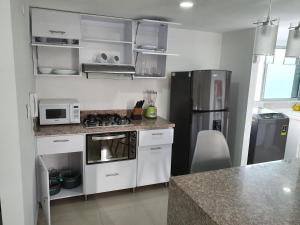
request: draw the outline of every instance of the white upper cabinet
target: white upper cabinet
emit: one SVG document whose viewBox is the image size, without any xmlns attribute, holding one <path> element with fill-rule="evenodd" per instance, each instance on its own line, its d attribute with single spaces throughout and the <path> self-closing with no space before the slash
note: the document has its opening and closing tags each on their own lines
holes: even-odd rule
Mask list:
<svg viewBox="0 0 300 225">
<path fill-rule="evenodd" d="M 33 8 L 31 16 L 32 16 L 32 35 L 38 37 L 58 38 L 71 39 L 81 39 L 80 24 L 80 15 L 76 13 L 52 10 L 42 9 Z"/>
<path fill-rule="evenodd" d="M 33 49 L 34 75 L 41 77 L 45 76 L 49 77 L 80 77 L 84 73 L 89 77 L 91 73 L 97 77 L 106 75 L 110 78 L 116 75 L 125 75 L 130 78 L 166 78 L 166 62 L 167 56 L 172 56 L 177 55 L 167 51 L 168 30 L 169 22 L 144 19 L 136 20 L 104 16 L 91 15 L 79 13 L 47 9 L 31 8 L 32 43 Z"/>
</svg>

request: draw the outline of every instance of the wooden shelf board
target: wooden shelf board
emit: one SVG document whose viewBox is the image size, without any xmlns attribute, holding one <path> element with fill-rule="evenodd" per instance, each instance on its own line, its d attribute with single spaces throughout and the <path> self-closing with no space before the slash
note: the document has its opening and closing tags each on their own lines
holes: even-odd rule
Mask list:
<svg viewBox="0 0 300 225">
<path fill-rule="evenodd" d="M 35 77 L 56 77 L 54 78 L 61 77 L 82 77 L 82 75 L 80 74 L 74 74 L 70 75 L 62 74 L 34 74 Z"/>
<path fill-rule="evenodd" d="M 134 49 L 135 52 L 138 52 L 142 54 L 153 55 L 158 55 L 173 56 L 179 56 L 179 54 L 173 53 L 164 52 L 160 51 L 149 50 L 143 49 Z"/>
<path fill-rule="evenodd" d="M 37 43 L 33 43 L 30 45 L 40 47 L 49 47 L 64 48 L 73 48 L 78 49 L 83 47 L 76 45 L 57 44 L 51 44 Z"/>
<path fill-rule="evenodd" d="M 120 63 L 116 64 L 108 63 L 104 63 L 90 62 L 82 62 L 82 64 L 86 64 L 97 65 L 112 66 L 135 66 L 132 64 L 122 64 Z"/>
<path fill-rule="evenodd" d="M 137 75 L 133 75 L 133 79 L 166 79 L 166 76 L 160 76 L 162 77 L 154 76 L 144 76 L 140 75 L 142 76 Z"/>
<path fill-rule="evenodd" d="M 84 42 L 101 42 L 105 43 L 118 44 L 133 44 L 132 40 L 131 42 L 127 41 L 111 40 L 103 39 L 89 38 L 85 38 L 81 40 Z"/>
<path fill-rule="evenodd" d="M 80 196 L 84 194 L 83 191 L 83 185 L 81 185 L 77 187 L 72 189 L 67 189 L 61 188 L 61 190 L 58 194 L 51 196 L 50 195 L 50 200 L 54 200 L 66 198 L 78 196 Z"/>
</svg>

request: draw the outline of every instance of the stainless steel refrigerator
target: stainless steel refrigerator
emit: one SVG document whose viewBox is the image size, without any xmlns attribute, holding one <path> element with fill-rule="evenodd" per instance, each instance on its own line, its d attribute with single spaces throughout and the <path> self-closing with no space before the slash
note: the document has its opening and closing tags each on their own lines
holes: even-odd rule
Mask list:
<svg viewBox="0 0 300 225">
<path fill-rule="evenodd" d="M 219 70 L 196 70 L 198 71 L 177 72 L 173 72 L 171 76 L 171 88 L 170 111 L 170 120 L 175 123 L 174 140 L 172 151 L 172 175 L 180 175 L 189 173 L 191 162 L 194 152 L 198 132 L 204 130 L 220 130 L 227 138 L 229 109 L 228 106 L 228 100 L 230 84 L 231 71 Z"/>
</svg>

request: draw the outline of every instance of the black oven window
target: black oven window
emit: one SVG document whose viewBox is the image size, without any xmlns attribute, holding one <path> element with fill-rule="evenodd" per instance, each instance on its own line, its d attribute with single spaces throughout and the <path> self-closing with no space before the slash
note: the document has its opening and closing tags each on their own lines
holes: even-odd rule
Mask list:
<svg viewBox="0 0 300 225">
<path fill-rule="evenodd" d="M 49 119 L 55 119 L 66 118 L 66 109 L 47 109 L 46 112 L 46 118 Z"/>
<path fill-rule="evenodd" d="M 135 158 L 136 140 L 136 132 L 129 132 L 127 133 L 115 133 L 95 135 L 87 135 L 87 164 L 100 163 L 114 161 L 126 160 Z"/>
</svg>

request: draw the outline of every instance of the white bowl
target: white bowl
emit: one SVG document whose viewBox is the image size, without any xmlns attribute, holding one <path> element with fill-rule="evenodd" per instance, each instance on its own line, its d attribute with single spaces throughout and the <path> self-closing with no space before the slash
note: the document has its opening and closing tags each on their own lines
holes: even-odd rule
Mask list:
<svg viewBox="0 0 300 225">
<path fill-rule="evenodd" d="M 39 73 L 44 74 L 51 74 L 53 70 L 53 68 L 47 67 L 40 67 L 38 68 L 39 72 Z"/>
</svg>

